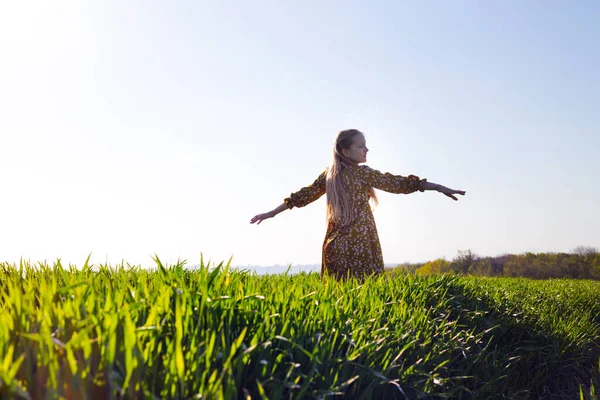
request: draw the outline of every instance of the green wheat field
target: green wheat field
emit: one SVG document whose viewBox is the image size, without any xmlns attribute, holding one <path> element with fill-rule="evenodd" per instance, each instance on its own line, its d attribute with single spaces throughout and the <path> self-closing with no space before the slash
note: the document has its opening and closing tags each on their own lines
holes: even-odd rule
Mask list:
<svg viewBox="0 0 600 400">
<path fill-rule="evenodd" d="M 265 275 L 229 268 L 229 264 L 204 265 L 192 270 L 182 265 L 164 266 L 157 257 L 155 269 L 126 266 L 73 266 L 0 263 L 0 398 L 23 399 L 157 399 L 174 398 L 197 399 L 414 399 L 423 398 L 594 399 L 600 388 L 600 282 L 585 280 L 533 280 L 518 278 L 479 278 L 448 275 L 422 277 L 404 273 L 389 273 L 374 280 L 338 282 L 313 273 Z"/>
</svg>

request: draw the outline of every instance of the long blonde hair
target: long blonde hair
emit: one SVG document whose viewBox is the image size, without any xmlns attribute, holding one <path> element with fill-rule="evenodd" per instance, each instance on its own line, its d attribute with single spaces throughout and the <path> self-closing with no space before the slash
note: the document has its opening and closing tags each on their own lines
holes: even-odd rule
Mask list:
<svg viewBox="0 0 600 400">
<path fill-rule="evenodd" d="M 341 130 L 336 137 L 333 149 L 333 160 L 327 171 L 326 182 L 327 212 L 327 220 L 339 226 L 347 226 L 354 220 L 354 211 L 351 197 L 348 193 L 343 183 L 342 173 L 346 168 L 359 165 L 342 154 L 342 150 L 350 148 L 353 143 L 355 136 L 363 133 L 356 129 Z M 374 189 L 371 186 L 369 190 L 370 198 L 376 206 L 378 202 Z"/>
</svg>

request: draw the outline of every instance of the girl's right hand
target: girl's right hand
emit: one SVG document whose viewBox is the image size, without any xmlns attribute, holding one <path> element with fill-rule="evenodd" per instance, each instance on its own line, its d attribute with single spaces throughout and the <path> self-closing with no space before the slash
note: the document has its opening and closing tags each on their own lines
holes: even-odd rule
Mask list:
<svg viewBox="0 0 600 400">
<path fill-rule="evenodd" d="M 253 223 L 257 223 L 258 226 L 262 221 L 266 219 L 271 218 L 275 215 L 272 214 L 272 212 L 266 212 L 268 213 L 259 214 L 253 217 L 250 221 L 251 225 Z"/>
<path fill-rule="evenodd" d="M 440 186 L 438 190 L 438 191 L 451 198 L 456 201 L 459 200 L 453 195 L 456 194 L 463 195 L 463 197 L 466 193 L 466 191 L 460 190 L 456 190 L 445 187 L 441 185 Z"/>
</svg>

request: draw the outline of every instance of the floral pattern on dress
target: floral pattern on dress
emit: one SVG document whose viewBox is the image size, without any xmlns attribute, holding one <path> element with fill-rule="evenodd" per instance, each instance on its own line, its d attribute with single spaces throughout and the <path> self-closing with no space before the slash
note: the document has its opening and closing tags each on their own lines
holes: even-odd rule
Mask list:
<svg viewBox="0 0 600 400">
<path fill-rule="evenodd" d="M 354 210 L 354 219 L 348 226 L 338 226 L 333 222 L 329 221 L 322 249 L 321 275 L 328 274 L 338 279 L 347 277 L 364 278 L 370 275 L 378 275 L 384 272 L 384 265 L 381 247 L 373 214 L 369 202 L 369 191 L 371 187 L 388 192 L 402 194 L 409 194 L 417 191 L 424 192 L 423 185 L 428 179 L 422 179 L 415 175 L 404 176 L 381 172 L 365 165 L 347 167 L 342 172 L 342 180 L 350 198 L 350 203 Z M 319 199 L 326 191 L 326 172 L 324 170 L 312 184 L 292 193 L 284 201 L 288 208 L 303 207 Z"/>
</svg>

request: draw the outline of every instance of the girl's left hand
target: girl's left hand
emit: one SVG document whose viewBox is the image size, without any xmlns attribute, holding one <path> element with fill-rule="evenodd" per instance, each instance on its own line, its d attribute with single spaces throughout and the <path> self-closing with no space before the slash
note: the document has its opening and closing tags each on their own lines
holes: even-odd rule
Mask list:
<svg viewBox="0 0 600 400">
<path fill-rule="evenodd" d="M 259 214 L 253 217 L 250 221 L 251 224 L 256 223 L 257 223 L 258 226 L 263 220 L 270 218 L 274 217 L 273 216 L 272 212 L 266 212 L 268 213 Z"/>
</svg>

